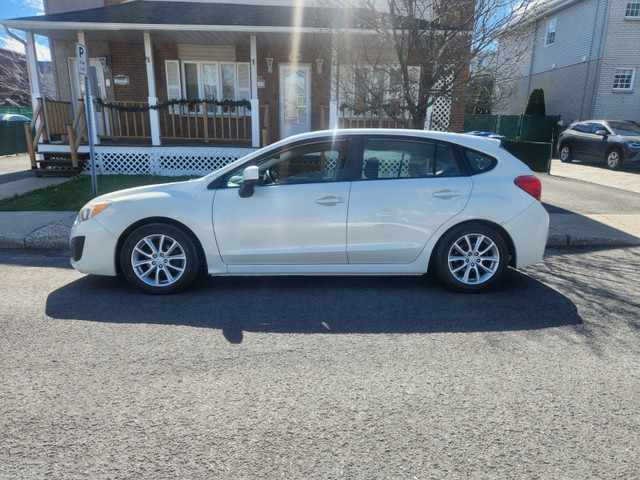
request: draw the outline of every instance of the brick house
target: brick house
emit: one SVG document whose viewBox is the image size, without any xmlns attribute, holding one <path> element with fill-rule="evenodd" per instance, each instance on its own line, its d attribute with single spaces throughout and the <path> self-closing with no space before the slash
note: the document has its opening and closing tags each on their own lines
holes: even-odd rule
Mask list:
<svg viewBox="0 0 640 480">
<path fill-rule="evenodd" d="M 516 79 L 504 83 L 501 87 L 511 92 L 507 99 L 494 109 L 495 114 L 519 114 L 523 111 L 528 95 L 533 88 L 540 87 L 544 89 L 547 114 L 560 115 L 565 122 L 590 119 L 624 119 L 640 122 L 640 94 L 636 88 L 637 74 L 640 64 L 640 1 L 615 0 L 547 0 L 539 4 L 531 13 L 535 18 L 529 28 L 515 33 L 529 46 L 529 51 L 520 64 L 520 72 Z"/>
<path fill-rule="evenodd" d="M 90 119 L 96 126 L 96 155 L 102 172 L 174 174 L 187 171 L 201 173 L 217 168 L 257 147 L 306 131 L 340 127 L 398 127 L 398 119 L 384 114 L 360 114 L 339 108 L 343 98 L 337 92 L 339 69 L 332 49 L 331 27 L 323 14 L 326 10 L 309 0 L 297 8 L 293 0 L 239 0 L 232 4 L 217 1 L 115 0 L 44 0 L 46 15 L 1 21 L 7 26 L 27 32 L 27 55 L 33 55 L 33 33 L 50 38 L 55 83 L 59 102 L 44 101 L 42 108 L 46 130 L 37 152 L 46 156 L 64 156 L 76 142 L 79 155 L 86 153 L 86 135 L 81 132 L 84 90 L 76 59 L 76 43 L 87 45 L 89 53 L 91 90 L 98 99 Z M 427 119 L 425 128 L 458 131 L 462 128 L 463 108 L 443 99 L 437 106 L 437 122 Z M 352 27 L 359 23 L 358 15 L 353 15 L 345 26 Z"/>
</svg>

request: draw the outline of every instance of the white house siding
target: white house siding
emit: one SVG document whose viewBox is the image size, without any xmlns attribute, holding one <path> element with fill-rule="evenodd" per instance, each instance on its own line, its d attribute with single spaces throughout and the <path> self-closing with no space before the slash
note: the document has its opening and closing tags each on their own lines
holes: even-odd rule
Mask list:
<svg viewBox="0 0 640 480">
<path fill-rule="evenodd" d="M 640 90 L 638 82 L 640 82 L 640 20 L 624 19 L 627 1 L 611 1 L 611 7 L 608 18 L 607 32 L 603 56 L 601 63 L 596 99 L 593 111 L 593 118 L 628 119 L 640 122 Z M 636 75 L 632 92 L 613 92 L 613 83 L 616 68 L 636 68 Z"/>
<path fill-rule="evenodd" d="M 606 31 L 606 23 L 609 0 L 577 0 L 572 2 L 556 2 L 551 4 L 551 11 L 540 16 L 535 24 L 535 41 L 531 40 L 531 53 L 523 59 L 519 68 L 522 77 L 511 83 L 511 96 L 502 100 L 494 109 L 494 113 L 503 114 L 522 113 L 531 88 L 544 88 L 547 114 L 560 115 L 564 121 L 568 121 L 588 117 L 593 103 L 593 91 L 596 81 L 599 62 L 603 51 L 601 37 Z M 554 44 L 545 45 L 547 22 L 556 18 L 556 31 Z M 564 3 L 564 8 L 553 11 L 553 6 Z M 533 33 L 528 33 L 529 39 L 534 37 Z"/>
</svg>

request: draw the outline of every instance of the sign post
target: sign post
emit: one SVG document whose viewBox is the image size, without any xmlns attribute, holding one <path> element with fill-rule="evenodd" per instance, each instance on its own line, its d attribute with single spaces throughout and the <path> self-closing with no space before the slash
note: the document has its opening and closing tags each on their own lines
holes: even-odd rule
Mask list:
<svg viewBox="0 0 640 480">
<path fill-rule="evenodd" d="M 93 103 L 91 89 L 91 83 L 89 79 L 89 72 L 90 64 L 88 52 L 86 46 L 76 42 L 76 51 L 78 70 L 79 75 L 83 76 L 85 95 L 85 103 L 87 126 L 87 133 L 89 140 L 89 147 L 92 184 L 92 190 L 94 197 L 98 195 L 97 179 L 95 161 L 95 155 L 93 115 L 92 113 Z"/>
</svg>

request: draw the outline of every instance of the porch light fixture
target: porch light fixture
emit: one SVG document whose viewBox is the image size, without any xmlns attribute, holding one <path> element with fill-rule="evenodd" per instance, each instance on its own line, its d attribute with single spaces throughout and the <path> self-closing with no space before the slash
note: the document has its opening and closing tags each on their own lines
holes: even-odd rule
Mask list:
<svg viewBox="0 0 640 480">
<path fill-rule="evenodd" d="M 315 63 L 316 61 L 316 69 L 318 74 L 322 74 L 322 68 L 324 63 L 324 59 L 322 58 L 316 58 Z"/>
<path fill-rule="evenodd" d="M 268 73 L 272 73 L 273 71 L 273 66 L 274 58 L 270 56 L 269 56 L 265 58 L 267 66 L 268 72 Z"/>
<path fill-rule="evenodd" d="M 109 71 L 110 67 L 110 63 L 108 57 L 98 57 L 98 61 L 99 60 L 104 71 Z"/>
</svg>

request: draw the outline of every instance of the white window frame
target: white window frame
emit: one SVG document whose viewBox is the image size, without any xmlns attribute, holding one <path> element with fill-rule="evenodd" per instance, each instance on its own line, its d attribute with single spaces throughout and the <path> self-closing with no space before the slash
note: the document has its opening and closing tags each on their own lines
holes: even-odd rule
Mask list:
<svg viewBox="0 0 640 480">
<path fill-rule="evenodd" d="M 549 20 L 546 25 L 545 34 L 545 46 L 555 45 L 555 43 L 557 28 L 557 17 L 556 17 Z M 549 41 L 550 34 L 553 34 L 553 38 L 552 41 Z"/>
<path fill-rule="evenodd" d="M 223 91 L 222 65 L 234 65 L 234 93 L 236 98 L 231 100 L 239 100 L 238 96 L 241 89 L 238 80 L 238 64 L 246 64 L 249 62 L 212 61 L 211 60 L 179 60 L 180 68 L 182 97 L 187 99 L 187 90 L 185 64 L 197 64 L 198 99 L 204 99 L 204 82 L 203 65 L 216 65 L 218 96 L 222 97 Z M 221 107 L 216 107 L 216 114 L 221 114 Z M 246 115 L 251 116 L 251 110 L 247 109 Z M 198 113 L 202 113 L 202 107 L 198 106 Z M 210 108 L 209 115 L 213 115 L 213 111 Z M 220 102 L 223 98 L 215 98 Z M 247 98 L 246 100 L 251 100 Z"/>
<path fill-rule="evenodd" d="M 625 10 L 625 14 L 624 18 L 630 20 L 640 20 L 640 1 L 630 1 L 626 3 Z M 633 15 L 628 15 L 629 10 L 630 11 L 633 11 L 637 14 Z"/>
<path fill-rule="evenodd" d="M 636 72 L 636 68 L 632 67 L 616 67 L 614 74 L 614 86 L 612 89 L 613 92 L 633 92 Z M 625 88 L 615 87 L 615 78 L 619 71 L 631 71 L 631 77 L 629 87 Z"/>
</svg>

